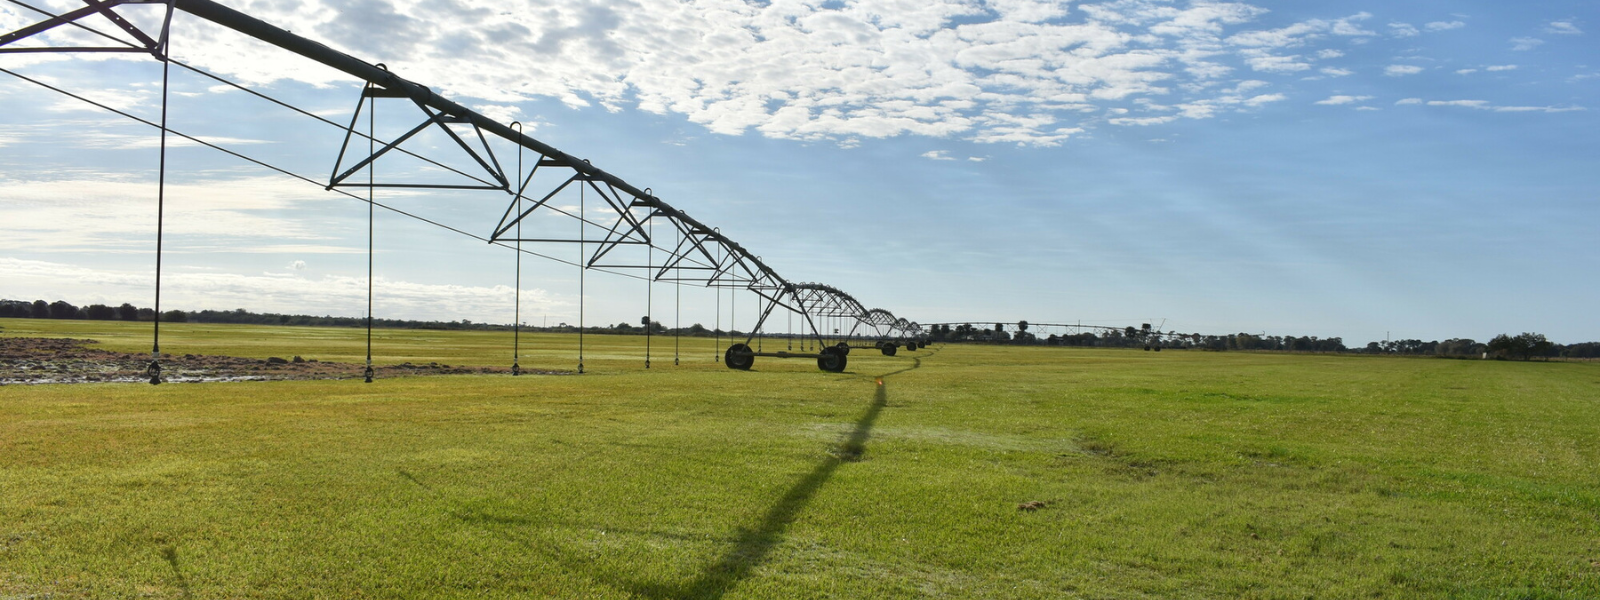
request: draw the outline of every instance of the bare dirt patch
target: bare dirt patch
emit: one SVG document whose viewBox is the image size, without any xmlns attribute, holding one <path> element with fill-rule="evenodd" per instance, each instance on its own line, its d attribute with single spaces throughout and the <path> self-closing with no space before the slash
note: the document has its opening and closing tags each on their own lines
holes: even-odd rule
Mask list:
<svg viewBox="0 0 1600 600">
<path fill-rule="evenodd" d="M 0 385 L 61 383 L 122 382 L 148 382 L 146 371 L 151 357 L 147 354 L 131 354 L 95 348 L 96 341 L 85 339 L 6 337 L 0 339 Z M 296 357 L 260 359 L 224 356 L 163 354 L 161 358 L 162 380 L 166 382 L 193 382 L 361 378 L 365 365 L 321 361 Z M 510 373 L 508 368 L 455 366 L 436 363 L 375 366 L 375 376 L 381 378 L 411 376 L 467 374 L 495 374 Z M 523 374 L 559 374 L 563 372 L 523 369 Z"/>
</svg>

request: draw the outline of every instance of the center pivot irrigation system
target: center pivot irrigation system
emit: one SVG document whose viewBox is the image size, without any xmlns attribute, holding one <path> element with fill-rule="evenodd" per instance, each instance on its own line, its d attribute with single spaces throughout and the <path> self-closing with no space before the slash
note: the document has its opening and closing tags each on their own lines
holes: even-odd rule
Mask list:
<svg viewBox="0 0 1600 600">
<path fill-rule="evenodd" d="M 157 315 L 149 374 L 153 383 L 160 383 L 160 265 L 169 133 L 368 204 L 368 304 L 367 381 L 371 382 L 372 212 L 377 206 L 517 252 L 517 337 L 520 333 L 521 256 L 527 253 L 579 267 L 580 308 L 578 372 L 583 373 L 582 311 L 583 273 L 593 270 L 677 285 L 698 285 L 719 290 L 745 290 L 757 296 L 758 317 L 745 342 L 732 344 L 720 357 L 729 368 L 750 369 L 756 357 L 814 358 L 822 371 L 841 372 L 850 349 L 872 347 L 891 357 L 900 345 L 913 349 L 927 343 L 921 326 L 881 309 L 868 309 L 847 293 L 823 284 L 790 282 L 741 245 L 643 189 L 523 133 L 521 123 L 502 124 L 393 73 L 210 0 L 83 0 L 85 6 L 59 14 L 19 0 L 6 0 L 43 19 L 0 37 L 0 53 L 147 53 L 162 63 L 162 113 L 158 124 L 5 68 L 0 71 L 161 130 L 155 301 Z M 329 120 L 170 57 L 168 36 L 177 10 L 328 66 L 365 82 L 349 124 L 338 124 L 344 136 L 328 180 L 318 181 L 167 127 L 169 72 L 174 65 L 329 124 Z M 375 190 L 386 188 L 502 192 L 512 197 L 490 236 L 478 236 L 375 201 Z M 785 351 L 763 351 L 763 328 L 779 309 L 801 317 L 802 327 L 810 332 L 797 353 L 792 337 Z M 403 157 L 424 162 L 432 172 L 463 178 L 453 183 L 380 180 L 376 173 L 380 158 Z M 420 121 L 393 139 L 378 139 L 376 116 L 379 100 L 389 100 Z M 451 154 L 470 157 L 465 170 L 443 163 L 444 158 L 403 146 L 411 138 L 426 133 L 447 138 Z M 117 9 L 140 6 L 161 9 L 158 27 L 141 27 Z M 577 245 L 577 262 L 527 250 L 523 244 Z M 529 217 L 552 213 L 577 220 L 577 231 L 555 232 Z M 515 171 L 508 173 L 489 142 L 494 137 L 517 146 Z M 579 197 L 577 214 L 551 201 L 575 191 Z M 513 339 L 513 374 L 520 372 L 518 342 Z M 590 194 L 600 199 L 597 210 L 589 211 Z M 664 237 L 654 231 L 658 222 L 668 231 Z M 365 196 L 349 192 L 349 187 L 366 190 Z"/>
</svg>

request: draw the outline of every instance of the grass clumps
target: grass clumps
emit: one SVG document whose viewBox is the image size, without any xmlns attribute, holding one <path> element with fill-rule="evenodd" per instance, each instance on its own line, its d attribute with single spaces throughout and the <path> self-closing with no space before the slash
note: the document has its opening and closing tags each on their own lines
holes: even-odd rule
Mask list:
<svg viewBox="0 0 1600 600">
<path fill-rule="evenodd" d="M 616 338 L 584 376 L 470 376 L 166 385 L 96 384 L 0 387 L 0 597 L 788 598 L 795 597 L 955 597 L 978 598 L 1296 597 L 1581 598 L 1600 596 L 1600 387 L 1600 365 L 1322 356 L 949 346 L 893 357 L 853 356 L 846 374 L 823 373 L 800 361 L 762 360 L 752 372 L 732 372 L 704 356 L 691 365 L 642 369 L 642 343 Z M 314 352 L 290 337 L 237 336 L 221 328 L 174 333 L 174 353 L 326 357 L 360 351 L 359 332 L 323 340 Z M 498 340 L 462 333 L 422 332 L 439 338 L 396 345 L 395 361 L 476 366 L 509 362 Z M 523 364 L 556 363 L 569 340 L 552 339 Z"/>
</svg>

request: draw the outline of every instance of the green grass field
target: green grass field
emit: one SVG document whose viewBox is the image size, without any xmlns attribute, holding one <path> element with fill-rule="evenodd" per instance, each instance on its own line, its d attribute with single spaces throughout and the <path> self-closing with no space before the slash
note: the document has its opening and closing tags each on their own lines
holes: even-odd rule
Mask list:
<svg viewBox="0 0 1600 600">
<path fill-rule="evenodd" d="M 944 346 L 888 358 L 857 351 L 844 375 L 819 372 L 812 361 L 758 358 L 753 372 L 732 372 L 711 361 L 711 342 L 697 339 L 683 366 L 672 366 L 671 338 L 657 338 L 656 369 L 642 369 L 643 339 L 591 335 L 590 374 L 579 376 L 456 376 L 382 380 L 0 387 L 0 598 L 350 598 L 869 598 L 902 597 L 1005 598 L 1600 598 L 1600 365 L 1238 353 Z M 164 351 L 358 361 L 362 331 L 174 324 L 164 331 Z M 379 361 L 509 365 L 509 334 L 380 331 Z M 112 350 L 148 351 L 148 324 L 0 320 L 5 334 L 99 338 Z M 535 335 L 527 367 L 574 368 L 575 339 Z"/>
</svg>

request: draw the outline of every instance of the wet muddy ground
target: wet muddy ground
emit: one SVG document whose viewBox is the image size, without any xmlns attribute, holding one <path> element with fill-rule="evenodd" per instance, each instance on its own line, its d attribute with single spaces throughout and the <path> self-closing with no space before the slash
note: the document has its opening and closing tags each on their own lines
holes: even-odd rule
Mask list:
<svg viewBox="0 0 1600 600">
<path fill-rule="evenodd" d="M 6 337 L 0 339 L 0 385 L 108 382 L 149 382 L 147 371 L 150 360 L 149 353 L 132 354 L 99 349 L 95 340 L 81 339 Z M 259 359 L 224 356 L 163 354 L 160 361 L 162 382 L 196 382 L 330 379 L 362 378 L 364 366 L 359 364 L 326 362 L 294 356 Z M 432 375 L 509 373 L 509 368 L 454 366 L 437 363 L 403 364 L 376 366 L 374 375 L 379 378 Z M 562 373 L 523 369 L 524 374 L 558 374 Z"/>
</svg>

